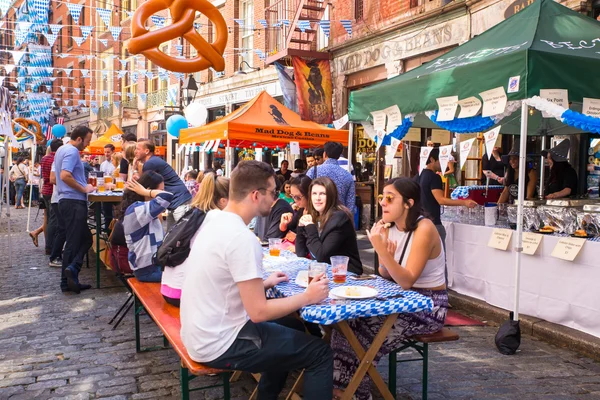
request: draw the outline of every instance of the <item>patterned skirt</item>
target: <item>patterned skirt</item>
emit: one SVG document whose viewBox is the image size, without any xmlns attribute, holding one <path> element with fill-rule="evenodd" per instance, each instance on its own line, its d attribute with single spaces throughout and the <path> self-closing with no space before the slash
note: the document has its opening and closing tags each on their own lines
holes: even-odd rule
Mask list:
<svg viewBox="0 0 600 400">
<path fill-rule="evenodd" d="M 374 360 L 375 365 L 383 356 L 400 347 L 403 341 L 412 336 L 420 334 L 427 334 L 437 332 L 443 328 L 448 308 L 448 295 L 446 290 L 429 290 L 413 288 L 413 290 L 425 296 L 432 298 L 434 305 L 433 312 L 405 313 L 400 314 L 388 336 Z M 332 334 L 331 345 L 334 352 L 334 387 L 343 390 L 349 383 L 360 363 L 355 353 L 344 336 L 335 329 Z M 349 325 L 364 348 L 368 349 L 387 317 L 373 317 L 346 321 Z M 355 395 L 356 400 L 370 399 L 371 387 L 371 378 L 366 374 Z"/>
</svg>

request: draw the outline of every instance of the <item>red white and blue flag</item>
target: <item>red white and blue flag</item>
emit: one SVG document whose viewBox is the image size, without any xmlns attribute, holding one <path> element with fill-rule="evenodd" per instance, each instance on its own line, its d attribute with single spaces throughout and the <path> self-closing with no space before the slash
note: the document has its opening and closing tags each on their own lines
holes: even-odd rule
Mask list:
<svg viewBox="0 0 600 400">
<path fill-rule="evenodd" d="M 50 125 L 49 124 L 47 130 L 46 134 L 46 138 L 47 140 L 51 140 L 53 138 L 52 131 L 52 126 Z M 57 117 L 56 120 L 56 124 L 63 124 L 64 122 L 64 117 Z"/>
</svg>

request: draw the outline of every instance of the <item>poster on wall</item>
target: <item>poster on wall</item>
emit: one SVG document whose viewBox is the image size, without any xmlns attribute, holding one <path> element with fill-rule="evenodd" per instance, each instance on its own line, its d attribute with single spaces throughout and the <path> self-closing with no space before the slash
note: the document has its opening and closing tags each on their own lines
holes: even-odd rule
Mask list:
<svg viewBox="0 0 600 400">
<path fill-rule="evenodd" d="M 300 115 L 302 119 L 315 122 L 321 124 L 329 124 L 333 122 L 332 91 L 332 83 L 329 60 L 315 60 L 307 61 L 297 57 L 293 57 L 294 74 L 297 91 L 298 105 Z"/>
</svg>

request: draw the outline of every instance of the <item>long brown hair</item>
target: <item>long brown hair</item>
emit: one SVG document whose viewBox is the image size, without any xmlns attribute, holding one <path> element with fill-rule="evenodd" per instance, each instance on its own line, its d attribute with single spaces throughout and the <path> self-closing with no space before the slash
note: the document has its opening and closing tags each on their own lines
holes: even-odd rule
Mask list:
<svg viewBox="0 0 600 400">
<path fill-rule="evenodd" d="M 229 179 L 224 177 L 219 176 L 217 177 L 215 173 L 209 173 L 204 175 L 204 178 L 201 183 L 198 192 L 195 196 L 191 204 L 194 207 L 206 212 L 210 210 L 218 209 L 218 201 L 223 198 L 229 199 Z"/>
<path fill-rule="evenodd" d="M 309 196 L 308 201 L 307 211 L 312 217 L 314 224 L 320 223 L 320 230 L 323 230 L 332 215 L 337 211 L 341 211 L 345 212 L 351 221 L 353 220 L 349 210 L 339 202 L 339 197 L 337 188 L 334 182 L 329 177 L 320 177 L 313 180 L 309 188 L 308 195 Z M 314 207 L 312 201 L 312 188 L 316 185 L 325 187 L 326 195 L 326 204 L 323 212 L 321 215 Z"/>
</svg>

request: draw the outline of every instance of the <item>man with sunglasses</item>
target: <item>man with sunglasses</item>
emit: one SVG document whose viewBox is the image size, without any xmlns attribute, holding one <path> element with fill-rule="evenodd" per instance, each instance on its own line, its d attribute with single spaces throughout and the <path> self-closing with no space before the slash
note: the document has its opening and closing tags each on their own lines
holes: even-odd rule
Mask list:
<svg viewBox="0 0 600 400">
<path fill-rule="evenodd" d="M 304 399 L 331 399 L 333 395 L 333 361 L 331 347 L 322 340 L 305 333 L 303 325 L 294 319 L 283 318 L 303 307 L 320 302 L 328 296 L 328 280 L 322 275 L 314 279 L 302 294 L 280 299 L 266 299 L 265 290 L 287 280 L 287 276 L 280 271 L 263 280 L 263 252 L 257 240 L 246 226 L 256 216 L 268 216 L 277 193 L 274 169 L 267 164 L 257 161 L 242 161 L 231 173 L 229 203 L 223 211 L 213 210 L 208 213 L 192 244 L 189 259 L 199 260 L 198 268 L 188 269 L 182 292 L 180 317 L 182 325 L 181 334 L 182 340 L 191 358 L 213 368 L 262 373 L 258 388 L 258 399 L 275 399 L 283 388 L 289 371 L 304 369 Z"/>
<path fill-rule="evenodd" d="M 257 217 L 256 224 L 254 230 L 255 234 L 259 237 L 261 241 L 267 241 L 271 238 L 284 238 L 286 232 L 282 232 L 279 228 L 281 216 L 287 213 L 293 213 L 293 208 L 285 199 L 279 198 L 279 191 L 276 191 L 275 196 L 275 200 L 272 205 L 269 215 L 265 217 Z"/>
</svg>

